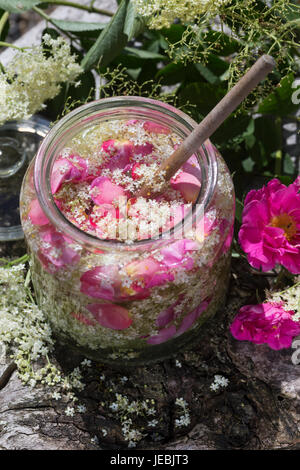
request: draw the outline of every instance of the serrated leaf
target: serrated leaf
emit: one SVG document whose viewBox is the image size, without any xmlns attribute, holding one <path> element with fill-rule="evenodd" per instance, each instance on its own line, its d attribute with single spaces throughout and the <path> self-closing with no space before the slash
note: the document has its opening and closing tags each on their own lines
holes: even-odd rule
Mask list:
<svg viewBox="0 0 300 470">
<path fill-rule="evenodd" d="M 86 71 L 91 69 L 96 63 L 104 67 L 116 57 L 119 55 L 128 42 L 128 36 L 125 32 L 125 29 L 128 32 L 130 28 L 129 26 L 132 22 L 132 10 L 128 10 L 129 0 L 122 0 L 118 9 L 110 21 L 102 31 L 98 38 L 92 47 L 89 49 L 81 63 L 82 66 Z"/>
<path fill-rule="evenodd" d="M 102 30 L 106 27 L 107 23 L 92 23 L 77 21 L 72 21 L 53 19 L 52 22 L 58 27 L 64 31 L 77 32 L 91 31 Z"/>
<path fill-rule="evenodd" d="M 44 3 L 40 0 L 0 0 L 0 9 L 1 9 L 14 13 L 21 13 L 32 8 L 33 7 L 41 3 Z"/>
</svg>

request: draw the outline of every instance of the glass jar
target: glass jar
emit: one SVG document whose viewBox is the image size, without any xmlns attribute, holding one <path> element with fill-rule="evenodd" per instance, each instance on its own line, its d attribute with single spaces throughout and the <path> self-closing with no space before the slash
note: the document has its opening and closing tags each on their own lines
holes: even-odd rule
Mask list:
<svg viewBox="0 0 300 470">
<path fill-rule="evenodd" d="M 159 101 L 137 97 L 115 97 L 89 103 L 68 114 L 53 127 L 43 141 L 24 178 L 20 204 L 22 225 L 31 259 L 31 276 L 38 304 L 49 320 L 54 334 L 60 342 L 76 349 L 91 359 L 117 365 L 136 365 L 164 359 L 191 345 L 197 340 L 199 329 L 205 320 L 213 316 L 224 302 L 229 278 L 235 203 L 232 181 L 225 162 L 208 139 L 193 157 L 196 161 L 199 186 L 196 197 L 180 221 L 170 228 L 151 238 L 127 242 L 115 239 L 102 239 L 81 229 L 66 218 L 56 204 L 51 189 L 51 177 L 54 163 L 63 155 L 70 142 L 79 142 L 79 152 L 94 131 L 111 125 L 115 130 L 117 122 L 149 122 L 184 139 L 197 124 L 180 110 Z"/>
</svg>

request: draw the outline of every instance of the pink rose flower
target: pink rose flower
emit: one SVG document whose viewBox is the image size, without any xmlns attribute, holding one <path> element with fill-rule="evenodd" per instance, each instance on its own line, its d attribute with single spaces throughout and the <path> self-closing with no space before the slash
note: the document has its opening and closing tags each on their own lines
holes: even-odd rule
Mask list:
<svg viewBox="0 0 300 470">
<path fill-rule="evenodd" d="M 266 271 L 273 269 L 276 264 L 280 264 L 294 274 L 300 274 L 300 197 L 298 183 L 291 184 L 288 187 L 284 185 L 277 179 L 273 179 L 268 185 L 258 190 L 253 190 L 249 192 L 245 199 L 245 203 L 242 218 L 242 225 L 239 234 L 239 241 L 242 248 L 247 255 L 248 261 L 254 268 Z"/>
<path fill-rule="evenodd" d="M 294 311 L 285 311 L 282 307 L 282 303 L 264 303 L 256 305 L 247 305 L 241 308 L 230 327 L 230 331 L 235 338 L 239 340 L 247 340 L 257 344 L 268 344 L 270 348 L 277 350 L 290 347 L 294 337 L 300 334 L 300 323 L 293 320 Z"/>
</svg>

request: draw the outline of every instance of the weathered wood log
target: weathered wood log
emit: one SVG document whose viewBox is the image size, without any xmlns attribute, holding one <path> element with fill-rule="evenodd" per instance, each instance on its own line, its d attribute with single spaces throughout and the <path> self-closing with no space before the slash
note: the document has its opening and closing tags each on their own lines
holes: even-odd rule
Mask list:
<svg viewBox="0 0 300 470">
<path fill-rule="evenodd" d="M 72 416 L 66 416 L 67 397 L 57 401 L 51 399 L 51 390 L 44 384 L 31 388 L 21 383 L 15 370 L 0 391 L 0 449 L 127 449 L 129 438 L 124 429 L 143 434 L 142 438 L 137 439 L 137 449 L 176 450 L 203 449 L 300 449 L 299 429 L 300 425 L 300 388 L 299 367 L 291 361 L 293 350 L 272 351 L 266 346 L 260 346 L 234 340 L 229 331 L 229 325 L 241 305 L 256 302 L 256 293 L 262 295 L 268 284 L 267 277 L 253 274 L 246 262 L 234 259 L 231 283 L 226 306 L 215 318 L 203 326 L 197 346 L 182 352 L 172 359 L 154 365 L 131 369 L 113 370 L 108 366 L 92 363 L 92 367 L 87 368 L 84 378 L 86 386 L 82 391 L 77 393 L 79 403 L 84 404 L 86 411 Z M 82 358 L 57 345 L 54 359 L 62 370 L 69 372 L 81 362 Z M 121 413 L 115 410 L 116 393 L 126 398 L 129 411 Z M 217 374 L 228 379 L 228 386 L 215 390 L 210 388 Z M 154 409 L 155 414 L 137 412 L 143 402 Z M 2 358 L 0 365 L 0 376 L 5 370 L 10 360 Z M 13 253 L 10 246 L 3 244 L 1 256 Z M 186 412 L 176 403 L 177 398 L 182 398 L 187 404 Z M 22 248 L 21 242 L 15 246 L 15 254 Z M 189 418 L 183 424 L 182 417 Z"/>
</svg>

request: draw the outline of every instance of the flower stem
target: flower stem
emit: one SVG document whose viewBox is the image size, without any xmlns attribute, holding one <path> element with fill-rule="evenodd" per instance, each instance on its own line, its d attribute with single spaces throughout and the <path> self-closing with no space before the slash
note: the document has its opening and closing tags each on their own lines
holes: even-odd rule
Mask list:
<svg viewBox="0 0 300 470">
<path fill-rule="evenodd" d="M 50 0 L 46 3 L 51 4 L 73 7 L 79 9 L 87 11 L 91 13 L 97 13 L 103 15 L 109 16 L 113 16 L 115 14 L 114 13 L 108 10 L 95 8 L 93 5 L 94 1 L 93 3 L 92 1 L 90 6 L 86 5 L 83 5 L 73 2 L 61 0 Z"/>
<path fill-rule="evenodd" d="M 287 273 L 286 269 L 282 266 L 274 283 L 273 288 L 274 289 L 276 289 L 280 284 L 285 277 L 286 277 Z"/>
<path fill-rule="evenodd" d="M 276 153 L 275 166 L 275 173 L 276 175 L 280 175 L 282 171 L 282 125 L 282 121 L 281 117 L 277 117 L 275 120 L 275 124 L 280 141 L 280 148 L 278 149 Z"/>
<path fill-rule="evenodd" d="M 0 266 L 6 268 L 7 268 L 13 265 L 27 262 L 29 260 L 29 256 L 28 254 L 24 254 L 22 257 L 15 259 L 11 261 L 8 261 L 8 260 L 4 258 L 0 258 L 0 263 L 1 261 L 7 263 L 3 266 Z"/>
<path fill-rule="evenodd" d="M 0 42 L 0 47 L 10 47 L 18 50 L 23 51 L 30 48 L 30 46 L 22 47 L 17 46 L 13 44 L 1 41 Z"/>
<path fill-rule="evenodd" d="M 41 9 L 37 7 L 33 7 L 32 9 L 38 14 L 46 21 L 47 21 L 52 24 L 60 31 L 65 35 L 69 37 L 70 40 L 73 40 L 73 38 L 67 31 L 63 31 L 53 22 L 51 17 L 45 13 Z"/>
</svg>

